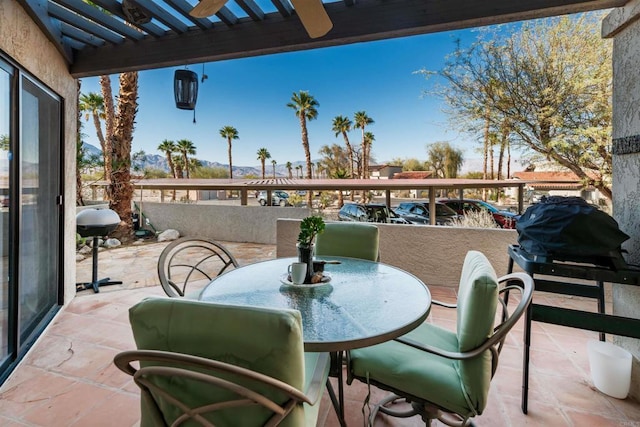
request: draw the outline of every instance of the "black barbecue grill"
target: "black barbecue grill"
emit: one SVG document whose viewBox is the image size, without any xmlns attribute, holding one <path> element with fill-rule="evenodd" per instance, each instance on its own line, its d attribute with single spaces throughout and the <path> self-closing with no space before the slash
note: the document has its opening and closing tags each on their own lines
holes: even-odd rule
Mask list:
<svg viewBox="0 0 640 427">
<path fill-rule="evenodd" d="M 97 276 L 98 264 L 98 254 L 99 238 L 107 235 L 117 228 L 120 221 L 119 215 L 114 211 L 110 209 L 101 209 L 91 208 L 80 211 L 76 216 L 77 232 L 81 237 L 93 237 L 92 250 L 92 282 L 76 283 L 76 290 L 80 291 L 91 288 L 97 293 L 99 292 L 99 286 L 103 286 L 117 284 L 122 284 L 122 281 L 110 281 L 109 277 L 98 280 Z"/>
</svg>

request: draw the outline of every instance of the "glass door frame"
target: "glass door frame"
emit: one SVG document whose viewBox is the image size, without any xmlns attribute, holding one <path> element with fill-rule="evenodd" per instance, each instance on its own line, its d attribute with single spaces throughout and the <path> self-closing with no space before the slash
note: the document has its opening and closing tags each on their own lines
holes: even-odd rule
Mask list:
<svg viewBox="0 0 640 427">
<path fill-rule="evenodd" d="M 29 350 L 64 304 L 64 203 L 62 197 L 65 185 L 64 162 L 65 142 L 65 104 L 64 99 L 41 81 L 21 67 L 0 50 L 0 69 L 7 71 L 10 76 L 10 87 L 9 129 L 10 135 L 9 173 L 9 216 L 8 251 L 8 317 L 7 356 L 0 359 L 0 385 L 4 382 Z M 56 162 L 53 173 L 58 175 L 56 208 L 58 217 L 56 230 L 57 236 L 57 258 L 53 267 L 56 272 L 56 294 L 55 303 L 39 315 L 38 320 L 25 336 L 21 338 L 20 307 L 20 242 L 22 210 L 22 190 L 20 169 L 21 121 L 22 82 L 25 78 L 58 103 L 58 113 L 57 158 L 42 161 Z"/>
</svg>

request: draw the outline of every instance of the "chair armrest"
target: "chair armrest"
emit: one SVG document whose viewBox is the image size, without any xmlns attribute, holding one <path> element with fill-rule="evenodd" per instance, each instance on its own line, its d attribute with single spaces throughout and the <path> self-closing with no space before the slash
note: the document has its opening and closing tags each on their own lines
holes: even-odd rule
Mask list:
<svg viewBox="0 0 640 427">
<path fill-rule="evenodd" d="M 471 350 L 464 352 L 453 352 L 427 345 L 403 336 L 395 339 L 396 341 L 415 348 L 450 359 L 461 360 L 473 358 L 499 343 L 524 313 L 531 302 L 534 288 L 533 280 L 528 274 L 519 272 L 506 275 L 498 279 L 498 283 L 511 283 L 515 282 L 518 284 L 505 286 L 500 292 L 501 293 L 508 291 L 519 291 L 521 294 L 521 300 L 511 315 L 506 318 L 503 322 L 494 329 L 494 334 L 491 336 L 479 346 Z M 502 301 L 503 309 L 507 309 Z"/>
</svg>

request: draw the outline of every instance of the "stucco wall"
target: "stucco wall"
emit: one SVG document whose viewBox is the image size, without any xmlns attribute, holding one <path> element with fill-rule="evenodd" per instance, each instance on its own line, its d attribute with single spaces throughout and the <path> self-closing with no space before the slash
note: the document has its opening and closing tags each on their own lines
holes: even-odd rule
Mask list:
<svg viewBox="0 0 640 427">
<path fill-rule="evenodd" d="M 65 257 L 64 263 L 65 303 L 70 301 L 75 294 L 75 152 L 77 105 L 77 91 L 76 80 L 69 75 L 67 65 L 57 50 L 24 11 L 20 5 L 13 0 L 1 0 L 0 5 L 0 49 L 27 71 L 41 81 L 55 92 L 62 97 L 64 104 L 64 119 L 65 207 L 64 219 L 65 227 L 64 241 L 65 247 L 64 251 Z"/>
<path fill-rule="evenodd" d="M 309 215 L 309 210 L 305 208 L 284 207 L 238 206 L 213 205 L 203 204 L 160 203 L 143 202 L 142 207 L 143 215 L 149 219 L 154 228 L 160 231 L 168 229 L 177 229 L 182 236 L 201 236 L 224 241 L 247 242 L 270 244 L 276 244 L 276 221 L 282 217 L 301 219 Z"/>
<path fill-rule="evenodd" d="M 623 245 L 628 251 L 627 261 L 640 266 L 640 65 L 640 0 L 633 0 L 624 7 L 613 11 L 603 22 L 603 35 L 614 39 L 613 66 L 614 73 L 613 98 L 613 135 L 614 145 L 613 168 L 613 215 L 623 230 L 632 237 Z M 640 289 L 631 286 L 613 285 L 613 314 L 627 317 L 640 318 Z M 616 337 L 613 341 L 634 353 L 631 393 L 635 398 L 640 398 L 640 340 L 628 338 Z"/>
<path fill-rule="evenodd" d="M 459 228 L 455 227 L 377 224 L 379 229 L 381 262 L 396 266 L 412 273 L 428 285 L 448 286 L 457 288 L 464 258 L 468 250 L 477 250 L 483 252 L 491 262 L 498 276 L 506 274 L 508 265 L 507 246 L 517 243 L 517 234 L 516 230 Z M 300 225 L 300 220 L 281 219 L 277 220 L 277 257 L 297 256 L 296 243 Z"/>
</svg>

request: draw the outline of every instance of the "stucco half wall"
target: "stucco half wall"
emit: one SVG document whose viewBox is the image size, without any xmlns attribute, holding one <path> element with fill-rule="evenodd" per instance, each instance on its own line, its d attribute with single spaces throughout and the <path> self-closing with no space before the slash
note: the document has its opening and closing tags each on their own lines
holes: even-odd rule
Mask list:
<svg viewBox="0 0 640 427">
<path fill-rule="evenodd" d="M 461 228 L 454 227 L 405 225 L 375 224 L 379 227 L 380 245 L 380 261 L 398 267 L 415 275 L 428 285 L 448 286 L 457 288 L 464 258 L 468 250 L 477 250 L 483 252 L 491 262 L 499 276 L 506 274 L 509 260 L 507 249 L 509 245 L 517 243 L 517 232 L 513 230 Z M 296 256 L 296 242 L 301 220 L 287 219 L 277 219 L 277 257 Z"/>
<path fill-rule="evenodd" d="M 177 229 L 182 236 L 200 236 L 223 241 L 260 243 L 265 244 L 276 244 L 276 223 L 278 219 L 284 217 L 301 219 L 310 215 L 310 210 L 305 208 L 287 207 L 236 206 L 196 204 L 143 202 L 141 206 L 143 215 L 147 217 L 156 230 Z"/>
</svg>

